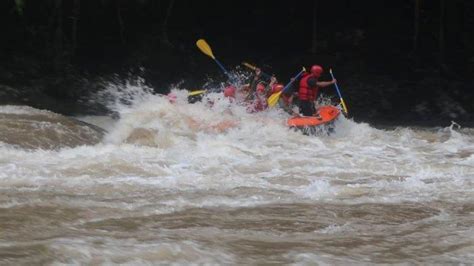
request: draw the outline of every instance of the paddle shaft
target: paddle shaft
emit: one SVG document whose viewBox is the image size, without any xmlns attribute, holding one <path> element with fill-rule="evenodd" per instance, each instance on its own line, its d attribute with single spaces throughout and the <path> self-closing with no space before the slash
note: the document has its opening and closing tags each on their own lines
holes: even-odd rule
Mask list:
<svg viewBox="0 0 474 266">
<path fill-rule="evenodd" d="M 292 85 L 294 81 L 298 79 L 306 70 L 304 68 L 292 79 L 290 79 L 290 82 L 282 89 L 282 93 L 283 93 Z"/>
<path fill-rule="evenodd" d="M 243 62 L 242 64 L 247 67 L 253 70 L 256 70 L 257 68 L 257 67 L 246 62 Z M 270 79 L 271 79 L 272 76 L 262 71 L 260 72 L 265 78 Z"/>
<path fill-rule="evenodd" d="M 341 104 L 345 113 L 348 114 L 347 108 L 343 99 L 340 92 L 337 82 L 335 83 L 334 83 L 337 93 L 340 99 Z M 330 69 L 330 72 L 329 70 L 331 76 L 333 80 L 335 79 L 333 73 L 332 74 L 332 69 Z"/>
<path fill-rule="evenodd" d="M 222 64 L 215 58 L 213 58 L 214 60 L 223 71 L 229 78 L 231 78 L 229 74 Z"/>
<path fill-rule="evenodd" d="M 268 106 L 272 107 L 276 105 L 279 99 L 281 94 L 289 88 L 295 80 L 296 80 L 306 71 L 304 67 L 294 78 L 290 79 L 290 81 L 280 92 L 272 94 L 268 99 L 267 102 Z"/>
</svg>

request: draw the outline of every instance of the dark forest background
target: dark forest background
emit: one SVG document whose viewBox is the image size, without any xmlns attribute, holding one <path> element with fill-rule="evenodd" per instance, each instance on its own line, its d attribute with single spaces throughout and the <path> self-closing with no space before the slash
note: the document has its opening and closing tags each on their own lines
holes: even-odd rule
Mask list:
<svg viewBox="0 0 474 266">
<path fill-rule="evenodd" d="M 0 103 L 25 104 L 69 115 L 76 114 L 96 113 L 100 110 L 79 100 L 102 88 L 100 80 L 112 79 L 116 82 L 122 82 L 132 75 L 141 75 L 156 92 L 167 93 L 171 84 L 180 83 L 184 88 L 198 89 L 210 78 L 224 81 L 225 77 L 211 59 L 202 54 L 195 46 L 196 39 L 203 38 L 207 40 L 217 58 L 228 68 L 235 68 L 243 61 L 252 62 L 285 82 L 304 65 L 320 64 L 326 69 L 332 67 L 352 117 L 360 121 L 447 125 L 452 120 L 470 124 L 474 119 L 474 1 L 448 0 L 351 1 L 347 0 L 330 1 L 314 0 L 288 1 L 217 1 L 151 0 L 1 0 L 0 5 Z M 325 94 L 335 96 L 334 89 L 327 89 Z M 327 72 L 323 79 L 329 79 Z"/>
</svg>

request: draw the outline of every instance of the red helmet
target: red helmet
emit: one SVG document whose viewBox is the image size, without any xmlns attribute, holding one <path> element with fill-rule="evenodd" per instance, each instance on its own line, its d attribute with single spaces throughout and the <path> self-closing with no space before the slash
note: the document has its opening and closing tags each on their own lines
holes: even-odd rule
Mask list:
<svg viewBox="0 0 474 266">
<path fill-rule="evenodd" d="M 321 66 L 317 65 L 313 65 L 311 68 L 311 74 L 315 75 L 316 77 L 320 77 L 323 72 L 323 68 Z"/>
<path fill-rule="evenodd" d="M 256 89 L 257 93 L 262 94 L 265 92 L 265 85 L 261 84 L 263 83 L 258 83 Z"/>
<path fill-rule="evenodd" d="M 233 97 L 231 98 L 235 97 L 236 88 L 233 86 L 229 86 L 224 89 L 224 96 L 227 97 Z"/>
<path fill-rule="evenodd" d="M 271 94 L 272 92 L 272 94 L 282 91 L 284 87 L 282 84 L 274 84 L 272 88 Z"/>
</svg>

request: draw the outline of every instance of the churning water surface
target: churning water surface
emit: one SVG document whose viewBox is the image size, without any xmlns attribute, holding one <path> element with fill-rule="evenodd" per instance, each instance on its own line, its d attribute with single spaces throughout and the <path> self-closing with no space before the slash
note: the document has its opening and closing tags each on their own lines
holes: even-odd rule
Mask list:
<svg viewBox="0 0 474 266">
<path fill-rule="evenodd" d="M 413 128 L 379 129 L 341 117 L 335 124 L 335 132 L 329 135 L 307 136 L 287 129 L 284 122 L 287 116 L 277 109 L 249 115 L 243 107 L 211 94 L 212 106 L 208 102 L 187 104 L 183 93 L 177 91 L 178 101 L 172 105 L 165 97 L 144 93 L 136 102 L 115 106 L 121 117 L 115 120 L 105 117 L 84 117 L 80 119 L 108 130 L 98 142 L 98 132 L 51 120 L 56 114 L 47 112 L 47 119 L 37 117 L 41 110 L 16 106 L 0 106 L 1 118 L 9 123 L 8 132 L 2 128 L 4 142 L 0 143 L 0 264 L 107 264 L 114 263 L 137 264 L 202 264 L 262 264 L 266 263 L 315 264 L 426 263 L 446 264 L 471 263 L 474 259 L 474 130 L 462 128 Z M 48 142 L 47 146 L 33 145 L 39 136 Z M 24 135 L 25 128 L 38 134 Z"/>
</svg>

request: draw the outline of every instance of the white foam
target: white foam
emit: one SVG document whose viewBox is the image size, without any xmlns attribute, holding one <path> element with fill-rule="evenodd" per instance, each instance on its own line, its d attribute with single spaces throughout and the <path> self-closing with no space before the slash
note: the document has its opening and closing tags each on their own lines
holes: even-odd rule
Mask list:
<svg viewBox="0 0 474 266">
<path fill-rule="evenodd" d="M 110 107 L 120 115 L 118 121 L 100 117 L 81 118 L 107 129 L 108 133 L 101 144 L 54 151 L 27 151 L 0 144 L 0 185 L 4 188 L 13 187 L 17 189 L 37 187 L 43 189 L 49 186 L 54 190 L 75 194 L 90 190 L 102 195 L 117 192 L 124 195 L 128 191 L 148 191 L 144 188 L 175 191 L 177 196 L 166 199 L 167 205 L 176 203 L 183 207 L 222 205 L 235 206 L 249 206 L 253 200 L 259 205 L 290 200 L 379 202 L 410 201 L 425 201 L 456 194 L 474 174 L 472 166 L 474 158 L 467 150 L 474 149 L 474 136 L 450 129 L 436 132 L 405 128 L 382 130 L 341 117 L 335 123 L 335 133 L 328 136 L 305 136 L 284 126 L 288 115 L 277 108 L 258 113 L 248 113 L 246 107 L 225 99 L 221 93 L 212 93 L 200 103 L 187 104 L 187 91 L 173 89 L 178 101 L 173 104 L 165 97 L 151 93 L 151 89 L 139 84 L 127 84 L 109 88 Z M 25 113 L 44 112 L 32 108 L 5 106 L 0 108 L 0 112 L 21 112 Z M 223 195 L 195 198 L 181 195 L 206 190 L 220 191 Z M 231 192 L 240 187 L 255 189 L 247 198 L 235 197 Z M 230 121 L 234 126 L 220 132 L 216 126 Z M 458 195 L 463 199 L 472 192 L 472 185 Z M 145 133 L 130 141 L 130 136 L 139 129 Z"/>
</svg>

